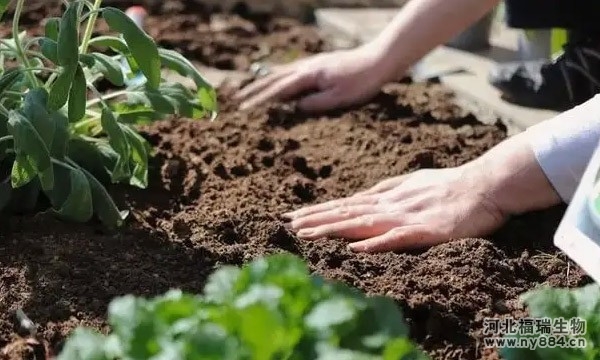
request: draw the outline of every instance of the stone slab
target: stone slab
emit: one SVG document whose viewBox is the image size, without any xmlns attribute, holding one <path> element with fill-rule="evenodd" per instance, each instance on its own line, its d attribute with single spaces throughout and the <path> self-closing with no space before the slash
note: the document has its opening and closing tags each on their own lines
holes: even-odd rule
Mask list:
<svg viewBox="0 0 600 360">
<path fill-rule="evenodd" d="M 506 61 L 517 58 L 517 32 L 507 28 L 500 23 L 494 22 L 492 28 L 489 48 L 474 53 L 445 46 L 441 46 L 432 51 L 410 70 L 416 78 L 425 79 L 440 73 L 440 81 L 456 92 L 461 104 L 481 117 L 501 119 L 513 133 L 523 130 L 535 124 L 555 116 L 557 112 L 517 106 L 502 100 L 499 92 L 487 82 L 489 71 L 497 62 Z M 326 38 L 330 39 L 334 47 L 341 43 L 345 47 L 352 47 L 371 40 L 390 22 L 400 9 L 351 9 L 329 8 L 317 10 L 316 15 L 317 23 Z"/>
</svg>

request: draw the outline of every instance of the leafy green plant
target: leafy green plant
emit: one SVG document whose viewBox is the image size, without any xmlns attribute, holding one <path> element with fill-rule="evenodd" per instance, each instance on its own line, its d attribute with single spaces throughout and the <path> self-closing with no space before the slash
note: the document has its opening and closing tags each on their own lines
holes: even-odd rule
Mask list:
<svg viewBox="0 0 600 360">
<path fill-rule="evenodd" d="M 52 211 L 64 219 L 81 222 L 89 221 L 95 214 L 107 227 L 116 227 L 122 224 L 127 213 L 118 210 L 102 183 L 125 183 L 144 189 L 148 184 L 148 159 L 151 155 L 151 147 L 132 125 L 162 118 L 173 113 L 190 118 L 215 117 L 217 108 L 215 91 L 190 62 L 176 52 L 161 48 L 123 12 L 114 8 L 101 8 L 101 0 L 87 1 L 65 1 L 66 9 L 61 18 L 46 19 L 44 37 L 29 37 L 26 32 L 19 32 L 19 21 L 25 1 L 17 0 L 13 20 L 13 39 L 0 39 L 0 210 L 9 211 L 32 210 L 44 193 Z M 161 77 L 161 67 L 166 67 L 194 80 L 196 88 L 191 90 L 178 83 L 169 83 Z M 113 35 L 92 36 L 99 15 L 105 20 Z M 111 92 L 100 93 L 97 88 L 102 79 L 111 84 Z M 128 85 L 127 79 L 142 73 L 144 83 Z M 11 0 L 0 0 L 0 17 L 6 10 Z M 128 64 L 129 71 L 123 71 L 122 62 Z"/>
<path fill-rule="evenodd" d="M 424 355 L 407 338 L 408 331 L 400 311 L 391 299 L 382 297 L 367 297 L 361 293 L 342 284 L 329 282 L 317 276 L 311 276 L 305 264 L 297 258 L 290 255 L 274 255 L 251 262 L 243 268 L 224 266 L 211 275 L 201 296 L 185 294 L 180 291 L 173 291 L 151 300 L 127 296 L 113 300 L 109 307 L 109 321 L 113 332 L 107 336 L 82 328 L 75 330 L 66 343 L 58 360 L 150 359 L 304 359 L 337 360 L 382 359 L 386 360 L 425 359 Z"/>
<path fill-rule="evenodd" d="M 573 319 L 583 320 L 583 327 L 579 327 L 577 333 L 558 337 L 554 334 L 549 336 L 558 339 L 555 346 L 545 344 L 534 349 L 508 347 L 501 349 L 501 355 L 508 360 L 576 360 L 589 360 L 600 359 L 600 288 L 596 283 L 579 289 L 568 289 L 546 288 L 530 291 L 522 296 L 522 300 L 527 306 L 533 319 L 563 319 L 568 323 Z M 579 343 L 568 339 L 585 338 L 586 347 L 581 348 Z M 538 338 L 545 335 L 539 333 L 531 336 L 513 336 L 517 338 Z M 568 331 L 574 331 L 567 328 Z"/>
</svg>

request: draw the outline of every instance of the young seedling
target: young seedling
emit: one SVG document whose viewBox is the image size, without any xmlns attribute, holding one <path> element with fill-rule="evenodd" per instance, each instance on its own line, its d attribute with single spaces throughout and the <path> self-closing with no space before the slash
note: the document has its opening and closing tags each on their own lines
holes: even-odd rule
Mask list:
<svg viewBox="0 0 600 360">
<path fill-rule="evenodd" d="M 0 211 L 32 210 L 44 194 L 52 212 L 67 220 L 85 222 L 96 216 L 108 227 L 120 227 L 127 213 L 119 210 L 103 185 L 108 182 L 125 183 L 142 188 L 148 186 L 148 161 L 151 151 L 149 144 L 138 134 L 133 125 L 155 120 L 173 114 L 195 119 L 207 116 L 214 120 L 217 108 L 215 91 L 190 62 L 175 51 L 158 48 L 154 41 L 126 14 L 115 8 L 101 8 L 101 0 L 87 1 L 64 1 L 66 8 L 61 18 L 46 18 L 44 37 L 32 37 L 19 30 L 19 20 L 24 8 L 25 0 L 16 0 L 13 22 L 13 38 L 0 40 Z M 194 80 L 196 88 L 191 90 L 178 83 L 167 83 L 161 76 L 161 67 L 166 67 Z M 92 36 L 99 17 L 107 23 L 112 35 Z M 102 93 L 96 88 L 100 79 L 112 84 L 112 92 Z M 142 73 L 145 81 L 126 85 L 128 78 Z M 11 0 L 0 0 L 0 18 L 7 9 Z M 122 60 L 127 61 L 128 74 L 122 70 Z"/>
</svg>

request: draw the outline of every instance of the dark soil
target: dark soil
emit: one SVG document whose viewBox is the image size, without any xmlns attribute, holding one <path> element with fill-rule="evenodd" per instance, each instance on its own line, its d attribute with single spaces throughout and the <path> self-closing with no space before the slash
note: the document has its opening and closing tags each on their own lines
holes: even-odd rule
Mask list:
<svg viewBox="0 0 600 360">
<path fill-rule="evenodd" d="M 303 56 L 320 52 L 327 48 L 315 28 L 292 19 L 277 17 L 267 14 L 249 14 L 242 5 L 232 13 L 217 12 L 202 5 L 200 1 L 104 0 L 102 6 L 114 6 L 124 10 L 131 5 L 142 5 L 147 8 L 150 14 L 144 28 L 155 40 L 159 46 L 175 50 L 194 61 L 223 70 L 233 70 L 248 71 L 253 62 L 262 61 L 278 63 L 288 62 Z M 62 9 L 62 0 L 28 0 L 25 14 L 20 22 L 34 34 L 43 34 L 42 20 L 47 16 L 60 16 Z M 5 17 L 6 24 L 0 27 L 0 38 L 10 36 L 11 30 L 8 21 L 12 19 L 10 11 Z M 100 20 L 97 29 L 102 34 L 109 28 Z"/>
<path fill-rule="evenodd" d="M 274 104 L 249 112 L 238 112 L 227 89 L 221 89 L 221 114 L 215 122 L 172 119 L 142 129 L 145 136 L 159 151 L 151 162 L 150 189 L 142 190 L 122 187 L 111 189 L 121 206 L 133 210 L 127 226 L 118 233 L 108 233 L 96 224 L 66 224 L 46 215 L 14 217 L 2 224 L 0 239 L 0 348 L 11 348 L 13 359 L 30 356 L 32 346 L 19 340 L 12 316 L 19 307 L 38 323 L 41 336 L 55 348 L 75 326 L 86 325 L 108 332 L 104 314 L 112 297 L 130 293 L 146 296 L 158 295 L 173 287 L 199 293 L 208 275 L 222 264 L 242 264 L 260 255 L 286 251 L 301 255 L 316 273 L 354 285 L 368 293 L 392 296 L 404 310 L 414 339 L 436 359 L 492 359 L 498 356 L 480 347 L 483 317 L 524 315 L 517 299 L 518 295 L 543 283 L 564 287 L 581 286 L 589 280 L 552 245 L 552 236 L 565 209 L 561 207 L 517 217 L 488 239 L 462 239 L 417 252 L 358 255 L 347 250 L 343 239 L 324 239 L 313 242 L 299 241 L 277 217 L 280 213 L 305 205 L 352 194 L 388 177 L 421 169 L 455 166 L 477 157 L 507 136 L 503 126 L 483 124 L 453 105 L 452 95 L 437 84 L 391 84 L 367 105 L 318 117 L 304 116 L 291 105 Z"/>
</svg>

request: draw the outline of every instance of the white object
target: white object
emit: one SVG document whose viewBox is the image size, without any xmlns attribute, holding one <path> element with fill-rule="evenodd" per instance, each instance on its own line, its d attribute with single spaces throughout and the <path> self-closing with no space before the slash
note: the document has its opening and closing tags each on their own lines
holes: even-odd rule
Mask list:
<svg viewBox="0 0 600 360">
<path fill-rule="evenodd" d="M 572 200 L 556 232 L 554 239 L 555 245 L 567 254 L 570 258 L 581 266 L 596 282 L 600 282 L 600 215 L 593 205 L 594 199 L 598 193 L 598 174 L 600 167 L 600 146 L 598 146 L 584 174 Z"/>
<path fill-rule="evenodd" d="M 570 258 L 581 266 L 595 281 L 600 282 L 600 228 L 594 220 L 590 207 L 590 200 L 597 183 L 600 166 L 600 94 L 582 104 L 551 119 L 531 127 L 526 131 L 531 147 L 538 162 L 551 184 L 561 197 L 569 206 L 554 236 L 554 244 L 567 254 Z"/>
</svg>

